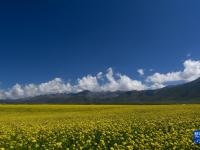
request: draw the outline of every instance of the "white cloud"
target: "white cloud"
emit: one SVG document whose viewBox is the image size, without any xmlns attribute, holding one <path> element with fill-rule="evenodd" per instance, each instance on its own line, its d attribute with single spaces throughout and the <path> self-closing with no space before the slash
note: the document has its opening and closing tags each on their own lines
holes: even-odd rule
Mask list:
<svg viewBox="0 0 200 150">
<path fill-rule="evenodd" d="M 147 77 L 147 81 L 155 83 L 163 83 L 177 81 L 181 80 L 180 74 L 182 73 L 180 72 L 172 72 L 164 74 L 159 73 L 155 73 L 152 75 Z"/>
<path fill-rule="evenodd" d="M 1 90 L 0 93 L 0 99 L 14 99 L 27 97 L 31 97 L 35 96 L 48 94 L 63 93 L 75 93 L 87 90 L 95 92 L 106 91 L 115 91 L 119 90 L 121 91 L 138 90 L 142 90 L 146 89 L 146 88 L 145 84 L 144 86 L 141 81 L 134 80 L 129 77 L 125 75 L 118 74 L 114 74 L 112 68 L 109 68 L 106 73 L 106 74 L 101 73 L 103 72 L 99 72 L 96 76 L 88 75 L 78 79 L 76 84 L 72 85 L 68 82 L 64 82 L 61 78 L 56 78 L 53 80 L 43 83 L 37 85 L 35 84 L 30 84 L 23 86 L 19 84 L 14 85 L 13 87 L 7 90 Z M 106 82 L 102 83 L 101 82 L 102 80 Z"/>
<path fill-rule="evenodd" d="M 15 97 L 21 97 L 19 98 L 23 97 L 24 93 L 24 91 L 22 87 L 20 86 L 22 85 L 17 84 L 13 86 L 9 92 L 6 92 L 6 95 L 12 97 L 12 98 Z"/>
<path fill-rule="evenodd" d="M 143 90 L 147 88 L 141 81 L 131 79 L 131 78 L 125 75 L 119 74 L 119 73 L 115 75 L 119 78 L 116 79 L 114 76 L 112 68 L 109 68 L 107 72 L 106 77 L 108 81 L 109 82 L 101 86 L 101 89 L 104 91 L 118 91 L 116 90 L 122 91 L 139 90 Z"/>
<path fill-rule="evenodd" d="M 150 85 L 149 89 L 159 89 L 164 87 L 166 86 L 160 83 L 152 83 L 154 84 Z"/>
<path fill-rule="evenodd" d="M 54 80 L 44 83 L 42 83 L 38 85 L 33 84 L 29 84 L 24 86 L 22 86 L 19 84 L 14 85 L 12 88 L 5 91 L 1 90 L 0 93 L 0 99 L 14 99 L 18 98 L 31 97 L 41 95 L 57 93 L 70 93 L 72 90 L 72 88 L 70 84 L 68 83 L 65 84 L 63 80 L 59 78 L 55 78 Z"/>
<path fill-rule="evenodd" d="M 142 77 L 144 74 L 144 70 L 142 69 L 138 69 L 137 71 Z"/>
<path fill-rule="evenodd" d="M 120 77 L 118 81 L 119 86 L 119 90 L 123 91 L 138 90 L 143 90 L 147 88 L 145 85 L 143 85 L 141 81 L 133 80 L 127 76 L 125 75 L 121 75 L 118 77 Z"/>
<path fill-rule="evenodd" d="M 126 75 L 119 73 L 114 73 L 113 69 L 109 67 L 105 74 L 100 72 L 96 75 L 87 75 L 81 78 L 77 79 L 77 82 L 73 85 L 68 82 L 63 81 L 61 78 L 56 78 L 50 81 L 43 83 L 39 84 L 35 84 L 31 83 L 32 84 L 23 85 L 17 84 L 9 89 L 5 90 L 0 90 L 0 99 L 14 99 L 27 97 L 31 97 L 40 95 L 60 93 L 75 93 L 87 90 L 94 92 L 109 91 L 127 91 L 136 90 L 155 89 L 162 88 L 169 84 L 169 82 L 173 82 L 180 81 L 188 82 L 196 79 L 200 77 L 200 61 L 197 61 L 189 59 L 183 63 L 184 69 L 181 71 L 170 72 L 165 74 L 157 72 L 152 75 L 148 76 L 145 81 L 147 81 L 145 85 L 141 81 L 135 80 Z M 144 72 L 140 70 L 142 75 Z"/>
<path fill-rule="evenodd" d="M 102 71 L 101 73 L 100 71 L 97 75 L 97 79 L 102 79 L 103 75 Z"/>
<path fill-rule="evenodd" d="M 184 70 L 181 75 L 183 80 L 187 81 L 191 81 L 196 79 L 200 77 L 200 61 L 197 61 L 189 59 L 190 60 L 186 60 L 184 63 Z"/>
<path fill-rule="evenodd" d="M 184 81 L 186 82 L 194 80 L 200 77 L 200 61 L 197 61 L 189 59 L 190 60 L 187 60 L 183 63 L 184 69 L 181 71 L 170 72 L 165 74 L 159 73 L 158 72 L 153 74 L 153 75 L 147 77 L 147 81 L 150 82 L 158 84 L 164 84 L 170 82 Z"/>
<path fill-rule="evenodd" d="M 43 94 L 43 93 L 47 94 L 56 93 L 60 93 L 67 92 L 67 93 L 71 92 L 72 89 L 70 84 L 69 83 L 65 84 L 65 82 L 60 78 L 55 78 L 54 80 L 44 83 L 43 83 L 39 85 L 38 86 L 39 93 Z"/>
<path fill-rule="evenodd" d="M 78 84 L 75 86 L 74 91 L 77 92 L 83 91 L 85 90 L 94 91 L 98 91 L 99 89 L 99 85 L 97 79 L 97 77 L 96 76 L 88 75 L 82 78 L 83 79 L 78 79 Z"/>
</svg>

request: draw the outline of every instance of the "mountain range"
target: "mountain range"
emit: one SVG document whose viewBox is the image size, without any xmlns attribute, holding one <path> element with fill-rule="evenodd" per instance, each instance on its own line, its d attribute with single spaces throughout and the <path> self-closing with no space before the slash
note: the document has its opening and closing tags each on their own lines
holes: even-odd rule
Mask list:
<svg viewBox="0 0 200 150">
<path fill-rule="evenodd" d="M 44 95 L 33 97 L 24 98 L 12 100 L 11 99 L 1 100 L 0 99 L 0 103 L 14 103 L 18 104 L 22 103 L 27 104 L 43 104 L 47 103 L 54 104 L 175 104 L 200 103 L 200 78 L 198 78 L 198 79 L 191 82 L 179 85 L 171 86 L 155 90 L 133 91 L 127 91 L 103 92 L 99 92 L 83 91 L 79 93 L 73 93 L 69 94 L 63 93 Z"/>
</svg>

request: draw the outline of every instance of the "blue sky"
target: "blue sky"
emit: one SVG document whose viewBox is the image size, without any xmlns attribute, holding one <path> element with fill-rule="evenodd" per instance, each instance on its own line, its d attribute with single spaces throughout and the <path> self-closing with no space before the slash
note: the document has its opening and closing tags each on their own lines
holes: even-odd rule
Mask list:
<svg viewBox="0 0 200 150">
<path fill-rule="evenodd" d="M 17 83 L 24 85 L 31 83 L 37 84 L 51 80 L 57 77 L 68 81 L 75 82 L 77 78 L 80 78 L 88 74 L 94 75 L 101 71 L 104 72 L 110 67 L 116 72 L 120 72 L 136 80 L 146 80 L 146 77 L 156 72 L 165 73 L 176 71 L 184 69 L 183 62 L 189 59 L 198 61 L 200 58 L 200 8 L 200 1 L 196 0 L 191 1 L 187 0 L 170 0 L 166 1 L 154 0 L 150 1 L 146 0 L 124 1 L 115 0 L 97 1 L 92 0 L 80 1 L 77 0 L 71 1 L 58 0 L 60 1 L 47 0 L 41 1 L 37 0 L 31 1 L 9 1 L 0 2 L 0 66 L 1 70 L 0 77 L 0 89 L 9 88 Z M 145 70 L 145 76 L 138 75 L 137 70 L 141 68 Z M 148 71 L 152 69 L 155 71 Z"/>
</svg>

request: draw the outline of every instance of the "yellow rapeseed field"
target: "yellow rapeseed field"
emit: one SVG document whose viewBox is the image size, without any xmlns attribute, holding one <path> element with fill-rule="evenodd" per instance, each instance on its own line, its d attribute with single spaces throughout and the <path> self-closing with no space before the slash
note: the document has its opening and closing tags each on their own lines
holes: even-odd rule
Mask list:
<svg viewBox="0 0 200 150">
<path fill-rule="evenodd" d="M 178 149 L 176 150 L 185 149 L 191 150 L 194 149 L 200 149 L 200 145 L 194 144 L 193 139 L 193 131 L 196 129 L 200 129 L 200 105 L 0 105 L 0 150 L 15 149 L 52 150 L 50 149 L 71 150 L 79 149 L 92 150 L 99 149 L 112 150 L 116 149 L 135 150 L 150 149 L 148 150 L 159 149 Z"/>
</svg>

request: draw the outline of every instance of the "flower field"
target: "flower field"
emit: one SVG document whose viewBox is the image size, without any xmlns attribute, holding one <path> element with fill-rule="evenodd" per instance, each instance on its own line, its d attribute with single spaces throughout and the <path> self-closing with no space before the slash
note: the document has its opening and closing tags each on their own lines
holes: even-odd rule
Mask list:
<svg viewBox="0 0 200 150">
<path fill-rule="evenodd" d="M 200 149 L 200 145 L 193 143 L 193 131 L 196 129 L 200 129 L 200 105 L 0 105 L 0 150 L 15 149 L 51 150 L 52 149 L 64 150 L 83 149 L 87 150 L 104 149 L 110 150 L 119 149 L 131 150 L 136 149 L 140 150 L 145 149 L 191 149 Z"/>
</svg>

